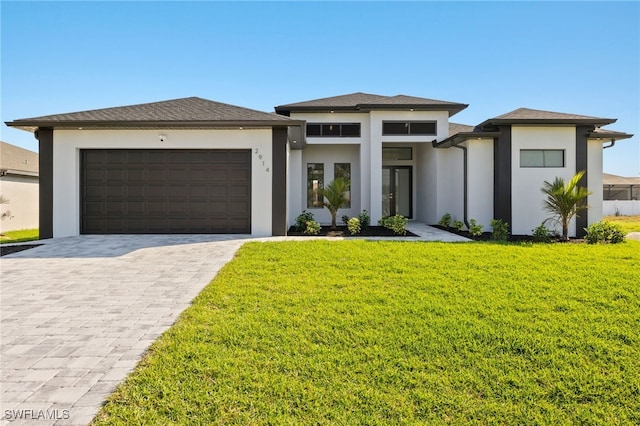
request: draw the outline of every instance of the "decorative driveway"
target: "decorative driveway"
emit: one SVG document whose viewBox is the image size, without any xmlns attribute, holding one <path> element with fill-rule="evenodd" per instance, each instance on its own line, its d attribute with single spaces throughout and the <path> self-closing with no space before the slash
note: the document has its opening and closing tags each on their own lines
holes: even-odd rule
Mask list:
<svg viewBox="0 0 640 426">
<path fill-rule="evenodd" d="M 136 235 L 96 236 L 89 235 L 44 241 L 42 246 L 0 258 L 1 281 L 0 286 L 0 424 L 69 425 L 87 425 L 95 415 L 106 398 L 135 366 L 152 342 L 173 324 L 181 313 L 250 237 L 234 235 Z M 420 236 L 400 239 L 406 241 L 469 241 L 464 238 L 415 222 L 410 222 L 408 229 Z M 301 240 L 300 237 L 261 238 L 262 241 Z"/>
<path fill-rule="evenodd" d="M 43 246 L 0 258 L 1 277 L 1 327 L 0 380 L 1 424 L 88 424 L 105 399 L 135 366 L 151 343 L 175 322 L 179 315 L 232 257 L 245 240 L 236 236 L 195 235 L 191 236 L 83 236 L 52 240 Z"/>
</svg>

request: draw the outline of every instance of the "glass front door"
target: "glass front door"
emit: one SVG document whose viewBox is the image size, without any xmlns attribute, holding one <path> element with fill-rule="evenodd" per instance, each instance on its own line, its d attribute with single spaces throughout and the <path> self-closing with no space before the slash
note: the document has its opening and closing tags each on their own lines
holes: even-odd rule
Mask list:
<svg viewBox="0 0 640 426">
<path fill-rule="evenodd" d="M 382 212 L 383 216 L 392 216 L 398 214 L 408 218 L 412 218 L 412 166 L 383 166 L 382 173 Z"/>
</svg>

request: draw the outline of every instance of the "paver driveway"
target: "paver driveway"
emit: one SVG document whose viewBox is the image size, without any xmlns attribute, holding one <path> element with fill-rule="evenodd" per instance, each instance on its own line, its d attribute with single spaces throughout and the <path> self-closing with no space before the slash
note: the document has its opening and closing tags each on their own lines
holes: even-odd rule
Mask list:
<svg viewBox="0 0 640 426">
<path fill-rule="evenodd" d="M 134 367 L 150 344 L 164 331 L 174 323 L 178 316 L 224 264 L 228 262 L 245 240 L 236 236 L 197 235 L 192 236 L 83 236 L 52 240 L 43 246 L 0 258 L 1 278 L 1 360 L 1 424 L 87 424 L 97 412 L 100 405 L 119 383 Z M 14 423 L 8 421 L 20 416 L 24 419 Z"/>
</svg>

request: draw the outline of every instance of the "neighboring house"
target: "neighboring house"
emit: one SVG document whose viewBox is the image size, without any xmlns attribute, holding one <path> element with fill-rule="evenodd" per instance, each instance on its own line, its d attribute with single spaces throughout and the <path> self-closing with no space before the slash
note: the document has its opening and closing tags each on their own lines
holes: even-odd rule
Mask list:
<svg viewBox="0 0 640 426">
<path fill-rule="evenodd" d="M 99 233 L 249 233 L 256 236 L 283 235 L 302 210 L 311 210 L 322 224 L 331 221 L 328 211 L 322 208 L 321 188 L 339 175 L 350 179 L 350 205 L 338 214 L 356 215 L 363 209 L 369 210 L 373 224 L 384 215 L 399 214 L 433 224 L 446 212 L 461 220 L 474 218 L 488 229 L 491 218 L 505 219 L 515 234 L 529 234 L 546 216 L 542 209 L 542 183 L 559 175 L 568 179 L 578 170 L 587 170 L 585 181 L 594 194 L 590 197 L 591 210 L 580 218 L 577 229 L 602 217 L 602 143 L 633 136 L 599 129 L 617 120 L 522 109 L 491 119 L 475 127 L 451 123 L 448 119 L 468 105 L 401 95 L 387 96 L 358 93 L 278 106 L 275 115 L 197 98 L 188 98 L 153 103 L 16 120 L 6 125 L 35 132 L 40 144 L 42 182 L 40 196 L 42 237 Z"/>
<path fill-rule="evenodd" d="M 603 215 L 640 215 L 640 177 L 624 177 L 603 173 Z"/>
<path fill-rule="evenodd" d="M 38 200 L 39 194 L 38 181 L 39 161 L 37 153 L 0 141 L 0 196 L 4 200 L 0 207 L 0 232 L 12 231 L 22 229 L 32 229 L 38 227 Z"/>
</svg>

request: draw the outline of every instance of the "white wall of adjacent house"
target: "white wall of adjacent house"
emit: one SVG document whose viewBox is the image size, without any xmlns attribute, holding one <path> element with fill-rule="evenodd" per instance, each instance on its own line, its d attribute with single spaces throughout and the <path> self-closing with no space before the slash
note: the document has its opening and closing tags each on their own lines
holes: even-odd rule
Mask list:
<svg viewBox="0 0 640 426">
<path fill-rule="evenodd" d="M 551 182 L 557 177 L 563 178 L 566 182 L 572 178 L 576 171 L 576 131 L 575 126 L 554 127 L 512 126 L 512 234 L 531 234 L 532 230 L 550 216 L 543 208 L 543 201 L 545 197 L 541 190 L 545 181 Z M 564 150 L 564 167 L 520 167 L 520 157 L 522 149 L 539 150 Z M 575 236 L 575 219 L 570 223 L 569 232 L 570 236 Z M 561 226 L 557 224 L 557 231 L 561 230 Z M 554 224 L 548 223 L 549 228 Z"/>
<path fill-rule="evenodd" d="M 4 232 L 25 229 L 34 229 L 39 227 L 39 181 L 37 176 L 25 176 L 8 174 L 0 178 L 0 194 L 8 202 L 0 205 L 0 232 Z"/>
<path fill-rule="evenodd" d="M 587 187 L 592 194 L 588 197 L 587 202 L 589 207 L 587 216 L 589 224 L 595 223 L 603 219 L 603 178 L 602 174 L 603 166 L 603 152 L 601 140 L 588 140 L 587 151 L 587 165 L 588 169 L 587 176 Z"/>
<path fill-rule="evenodd" d="M 475 219 L 477 223 L 483 225 L 483 231 L 490 231 L 490 224 L 493 217 L 493 204 L 494 200 L 493 187 L 494 176 L 493 171 L 494 162 L 493 139 L 477 139 L 467 141 L 468 151 L 468 211 L 469 219 Z"/>
<path fill-rule="evenodd" d="M 272 129 L 247 129 L 241 130 L 221 129 L 197 130 L 164 129 L 160 130 L 54 130 L 53 165 L 53 237 L 78 236 L 80 228 L 80 149 L 248 149 L 252 149 L 251 192 L 251 234 L 257 236 L 272 236 L 272 174 Z M 166 135 L 166 141 L 160 141 L 159 134 Z M 264 158 L 258 159 L 260 153 Z"/>
</svg>

